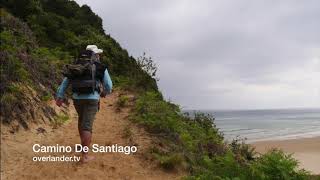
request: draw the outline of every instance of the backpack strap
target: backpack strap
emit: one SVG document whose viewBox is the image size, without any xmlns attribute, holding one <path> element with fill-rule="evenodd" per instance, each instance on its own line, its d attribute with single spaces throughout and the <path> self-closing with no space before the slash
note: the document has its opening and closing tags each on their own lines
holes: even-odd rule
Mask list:
<svg viewBox="0 0 320 180">
<path fill-rule="evenodd" d="M 92 73 L 92 81 L 95 82 L 94 84 L 93 82 L 93 88 L 92 86 L 94 92 L 96 90 L 96 67 L 94 63 L 91 64 L 92 71 L 91 75 Z"/>
<path fill-rule="evenodd" d="M 93 56 L 91 56 L 90 61 L 91 69 L 91 73 L 92 81 L 95 82 L 94 84 L 93 82 L 92 88 L 94 93 L 95 89 L 96 91 L 96 66 L 93 59 Z"/>
</svg>

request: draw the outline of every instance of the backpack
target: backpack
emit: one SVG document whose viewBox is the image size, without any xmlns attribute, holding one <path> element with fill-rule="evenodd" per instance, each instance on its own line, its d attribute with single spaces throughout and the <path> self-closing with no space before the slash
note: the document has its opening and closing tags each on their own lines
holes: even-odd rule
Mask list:
<svg viewBox="0 0 320 180">
<path fill-rule="evenodd" d="M 72 87 L 72 91 L 73 93 L 84 94 L 89 94 L 95 92 L 93 91 L 98 91 L 100 94 L 100 85 L 103 80 L 104 72 L 106 68 L 105 66 L 98 61 L 92 59 L 87 57 L 83 57 L 76 60 L 75 63 L 66 65 L 64 69 L 63 75 L 68 78 Z"/>
</svg>

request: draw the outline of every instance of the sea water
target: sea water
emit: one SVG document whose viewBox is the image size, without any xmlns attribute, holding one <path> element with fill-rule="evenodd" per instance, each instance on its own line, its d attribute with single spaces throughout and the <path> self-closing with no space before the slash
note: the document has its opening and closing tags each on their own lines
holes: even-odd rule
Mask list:
<svg viewBox="0 0 320 180">
<path fill-rule="evenodd" d="M 320 109 L 271 109 L 269 110 L 201 110 L 201 112 L 213 115 L 216 125 L 224 135 L 226 140 L 231 140 L 237 138 L 247 138 L 246 142 L 253 142 L 267 140 L 279 140 L 304 138 L 320 136 Z M 194 111 L 187 110 L 186 112 L 193 114 Z"/>
</svg>

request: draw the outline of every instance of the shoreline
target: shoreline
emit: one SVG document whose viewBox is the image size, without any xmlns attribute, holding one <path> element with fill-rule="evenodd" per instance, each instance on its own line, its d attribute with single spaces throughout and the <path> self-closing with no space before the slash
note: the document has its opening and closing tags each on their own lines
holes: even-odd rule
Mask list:
<svg viewBox="0 0 320 180">
<path fill-rule="evenodd" d="M 283 150 L 284 152 L 288 153 L 292 153 L 294 158 L 296 158 L 300 163 L 300 167 L 305 169 L 309 171 L 313 174 L 320 174 L 320 168 L 319 164 L 320 160 L 320 136 L 316 136 L 318 137 L 304 138 L 293 139 L 283 140 L 268 140 L 252 142 L 249 144 L 253 145 L 256 149 L 256 151 L 262 154 L 273 148 L 279 148 Z"/>
</svg>

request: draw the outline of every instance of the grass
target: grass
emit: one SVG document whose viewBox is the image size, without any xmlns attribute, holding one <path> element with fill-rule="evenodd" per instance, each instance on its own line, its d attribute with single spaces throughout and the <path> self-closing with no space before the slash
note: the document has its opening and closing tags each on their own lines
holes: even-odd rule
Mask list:
<svg viewBox="0 0 320 180">
<path fill-rule="evenodd" d="M 161 154 L 157 154 L 155 153 L 154 155 L 158 161 L 160 166 L 166 170 L 173 170 L 177 167 L 178 167 L 183 163 L 184 159 L 182 155 L 177 153 L 165 155 Z"/>
<path fill-rule="evenodd" d="M 120 95 L 116 103 L 116 107 L 117 111 L 121 111 L 121 109 L 128 106 L 129 104 L 129 97 L 126 95 Z"/>
<path fill-rule="evenodd" d="M 1 97 L 0 100 L 2 107 L 0 108 L 1 112 L 1 116 L 8 117 L 13 110 L 14 110 L 15 105 L 19 102 L 19 98 L 14 94 L 10 93 L 1 93 Z M 2 123 L 3 122 L 9 123 L 13 120 L 9 118 L 1 118 Z"/>
<path fill-rule="evenodd" d="M 24 87 L 28 86 L 33 88 L 40 96 L 41 101 L 49 101 L 52 97 L 46 92 L 52 92 L 54 86 L 61 77 L 59 70 L 62 65 L 72 58 L 68 53 L 56 48 L 47 48 L 39 47 L 35 38 L 27 24 L 19 19 L 14 17 L 1 8 L 1 24 L 2 30 L 0 34 L 1 46 L 2 55 L 0 71 L 1 77 L 1 113 L 3 121 L 10 122 L 14 115 L 12 109 L 16 107 L 29 106 L 34 106 L 25 98 L 29 96 L 29 92 Z M 28 112 L 20 112 L 24 114 Z"/>
<path fill-rule="evenodd" d="M 45 93 L 42 97 L 41 95 L 41 99 L 40 97 L 41 101 L 46 102 L 54 98 L 52 96 L 50 93 Z"/>
<path fill-rule="evenodd" d="M 68 115 L 62 113 L 57 115 L 54 117 L 53 126 L 53 128 L 57 128 L 64 124 L 70 119 Z"/>
<path fill-rule="evenodd" d="M 182 168 L 191 173 L 186 179 L 206 179 L 211 180 L 211 179 L 270 180 L 276 179 L 283 180 L 303 180 L 311 178 L 309 172 L 299 169 L 297 161 L 289 155 L 280 150 L 273 150 L 257 158 L 254 148 L 247 144 L 242 139 L 236 139 L 229 144 L 224 143 L 223 136 L 215 126 L 213 117 L 209 115 L 201 113 L 197 113 L 192 117 L 183 114 L 178 106 L 163 100 L 162 95 L 158 92 L 150 91 L 141 94 L 137 99 L 131 117 L 133 121 L 142 125 L 150 132 L 157 137 L 161 143 L 161 147 L 153 147 L 150 151 L 154 158 L 160 166 L 167 170 Z"/>
<path fill-rule="evenodd" d="M 1 25 L 3 29 L 0 34 L 1 46 L 5 60 L 0 68 L 2 82 L 5 92 L 1 94 L 1 107 L 7 103 L 13 106 L 19 100 L 19 88 L 10 84 L 15 83 L 32 82 L 36 87 L 40 83 L 48 89 L 56 89 L 56 81 L 61 78 L 58 69 L 72 58 L 69 54 L 76 55 L 78 50 L 93 42 L 106 50 L 106 59 L 115 84 L 122 88 L 140 92 L 140 96 L 135 104 L 132 120 L 146 127 L 148 131 L 159 137 L 164 147 L 154 150 L 153 155 L 164 169 L 174 169 L 186 163 L 186 170 L 191 173 L 188 179 L 263 179 L 267 180 L 276 179 L 309 179 L 308 173 L 298 169 L 298 164 L 295 159 L 279 150 L 275 150 L 257 158 L 253 156 L 254 151 L 249 146 L 238 141 L 226 145 L 223 141 L 223 137 L 215 126 L 213 117 L 203 114 L 196 114 L 194 118 L 183 116 L 179 107 L 169 102 L 164 101 L 157 89 L 156 80 L 138 66 L 134 58 L 130 57 L 126 51 L 113 39 L 109 36 L 98 32 L 103 29 L 99 17 L 94 18 L 95 26 L 90 26 L 86 20 L 79 17 L 66 18 L 62 15 L 66 12 L 76 10 L 81 14 L 81 8 L 69 9 L 63 12 L 53 11 L 48 12 L 40 6 L 48 1 L 41 1 L 37 3 L 40 15 L 30 13 L 28 21 L 35 34 L 33 38 L 31 31 L 26 24 L 10 15 L 1 15 Z M 70 119 L 66 114 L 59 114 L 54 119 L 54 127 L 60 126 Z M 87 25 L 84 27 L 70 28 L 58 25 L 61 19 L 68 24 Z M 125 96 L 119 98 L 118 107 L 125 107 L 129 101 Z M 123 131 L 128 136 L 132 135 L 129 127 Z M 88 14 L 94 17 L 95 13 L 85 11 L 86 18 Z M 85 36 L 75 36 L 76 30 Z M 44 95 L 42 99 L 47 100 L 50 96 Z M 17 9 L 16 15 L 23 9 Z M 51 26 L 46 26 L 49 21 Z M 40 44 L 36 42 L 46 42 Z"/>
<path fill-rule="evenodd" d="M 131 138 L 132 138 L 133 132 L 132 133 L 130 125 L 126 125 L 123 131 L 123 137 L 128 139 Z"/>
</svg>

